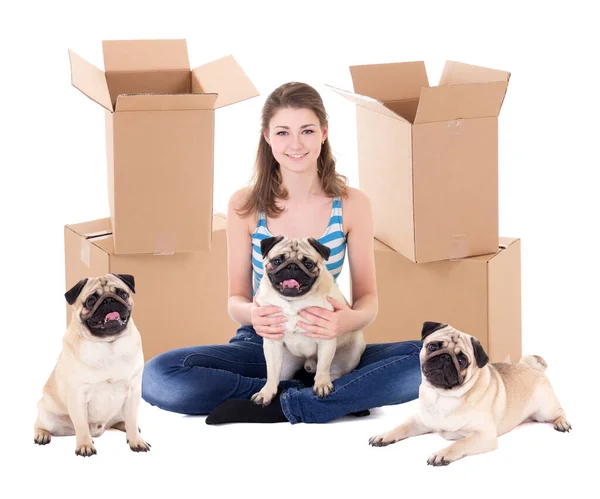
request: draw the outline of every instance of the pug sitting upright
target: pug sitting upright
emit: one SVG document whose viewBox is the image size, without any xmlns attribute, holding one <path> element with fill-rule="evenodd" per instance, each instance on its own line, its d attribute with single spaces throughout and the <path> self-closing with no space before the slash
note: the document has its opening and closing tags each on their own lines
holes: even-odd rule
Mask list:
<svg viewBox="0 0 600 499">
<path fill-rule="evenodd" d="M 407 421 L 389 432 L 373 437 L 369 441 L 370 445 L 379 447 L 388 445 L 410 437 L 430 433 L 438 433 L 444 438 L 455 442 L 430 456 L 427 463 L 434 466 L 442 466 L 467 456 L 491 451 L 497 449 L 499 437 L 526 421 L 550 422 L 558 432 L 569 432 L 571 427 L 545 373 L 546 363 L 540 356 L 526 355 L 517 363 L 488 363 L 489 359 L 480 342 L 474 337 L 460 331 L 449 325 L 435 322 L 425 322 L 422 331 L 423 344 L 420 357 L 423 380 L 420 387 L 417 410 Z"/>
<path fill-rule="evenodd" d="M 261 253 L 263 257 L 264 273 L 255 299 L 259 305 L 279 306 L 287 319 L 283 338 L 275 340 L 263 338 L 263 346 L 267 367 L 267 381 L 263 388 L 251 397 L 256 404 L 269 405 L 277 391 L 280 380 L 289 380 L 303 366 L 309 372 L 316 372 L 313 390 L 319 397 L 327 397 L 333 390 L 333 381 L 350 372 L 358 366 L 366 344 L 361 330 L 349 332 L 332 339 L 318 339 L 307 337 L 296 323 L 301 318 L 297 313 L 306 307 L 317 306 L 332 311 L 333 307 L 326 297 L 331 297 L 343 302 L 344 297 L 324 263 L 329 257 L 331 249 L 312 238 L 288 238 L 279 236 L 262 239 L 261 244 Z"/>
<path fill-rule="evenodd" d="M 64 294 L 73 311 L 71 320 L 63 339 L 63 348 L 52 372 L 43 389 L 43 395 L 38 404 L 38 416 L 34 426 L 34 443 L 41 445 L 49 444 L 52 436 L 76 435 L 75 455 L 90 456 L 97 453 L 92 438 L 102 435 L 106 429 L 113 428 L 124 431 L 131 450 L 138 452 L 149 451 L 150 445 L 141 438 L 138 426 L 138 410 L 141 398 L 141 377 L 144 361 L 140 334 L 131 317 L 135 290 L 134 277 L 127 274 L 109 274 L 99 277 L 82 279 Z"/>
</svg>

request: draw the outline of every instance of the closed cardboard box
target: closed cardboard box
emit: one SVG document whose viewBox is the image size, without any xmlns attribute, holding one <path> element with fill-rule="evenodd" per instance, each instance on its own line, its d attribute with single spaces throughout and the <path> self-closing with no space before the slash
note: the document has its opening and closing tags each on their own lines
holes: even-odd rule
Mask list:
<svg viewBox="0 0 600 499">
<path fill-rule="evenodd" d="M 420 339 L 423 322 L 428 321 L 447 323 L 464 332 L 477 337 L 493 362 L 511 361 L 516 362 L 521 358 L 521 264 L 520 239 L 500 238 L 500 246 L 494 253 L 452 261 L 445 261 L 417 264 L 404 257 L 379 241 L 375 240 L 375 253 L 376 271 L 379 300 L 379 312 L 375 321 L 363 330 L 366 338 L 369 343 Z"/>
<path fill-rule="evenodd" d="M 227 343 L 239 326 L 228 314 L 226 223 L 224 215 L 216 214 L 213 218 L 212 247 L 210 251 L 179 253 L 172 255 L 115 255 L 110 218 L 65 226 L 65 251 L 66 289 L 70 288 L 82 278 L 110 273 L 122 273 L 134 275 L 136 287 L 132 317 L 141 334 L 145 361 L 162 352 L 177 348 L 202 344 Z M 71 319 L 72 308 L 67 304 L 67 325 Z"/>
</svg>

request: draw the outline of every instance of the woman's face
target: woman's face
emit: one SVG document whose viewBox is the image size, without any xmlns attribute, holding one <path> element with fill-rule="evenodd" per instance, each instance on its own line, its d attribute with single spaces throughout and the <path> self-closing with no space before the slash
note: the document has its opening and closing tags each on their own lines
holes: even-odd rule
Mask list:
<svg viewBox="0 0 600 499">
<path fill-rule="evenodd" d="M 280 108 L 272 117 L 269 126 L 269 130 L 264 132 L 264 137 L 271 146 L 273 155 L 281 167 L 294 172 L 301 172 L 317 168 L 317 160 L 320 154 L 322 144 L 327 136 L 327 126 L 321 128 L 317 115 L 311 109 L 299 108 Z"/>
</svg>

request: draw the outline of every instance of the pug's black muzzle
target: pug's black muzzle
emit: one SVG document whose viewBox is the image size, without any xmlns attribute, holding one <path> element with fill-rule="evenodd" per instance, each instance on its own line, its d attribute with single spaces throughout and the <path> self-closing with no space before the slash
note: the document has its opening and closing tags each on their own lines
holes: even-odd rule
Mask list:
<svg viewBox="0 0 600 499">
<path fill-rule="evenodd" d="M 426 378 L 433 386 L 444 389 L 451 389 L 461 385 L 464 380 L 459 368 L 457 359 L 453 352 L 441 350 L 434 353 L 425 361 L 422 367 L 422 372 Z"/>
<path fill-rule="evenodd" d="M 319 272 L 315 265 L 313 272 L 306 268 L 301 261 L 290 259 L 283 263 L 279 267 L 267 271 L 267 275 L 274 288 L 284 297 L 295 297 L 304 295 L 309 291 L 317 279 Z"/>
<path fill-rule="evenodd" d="M 115 294 L 111 293 L 106 293 L 100 297 L 90 312 L 81 318 L 91 333 L 96 336 L 101 337 L 113 336 L 118 334 L 126 328 L 131 314 L 131 309 L 125 301 Z"/>
</svg>

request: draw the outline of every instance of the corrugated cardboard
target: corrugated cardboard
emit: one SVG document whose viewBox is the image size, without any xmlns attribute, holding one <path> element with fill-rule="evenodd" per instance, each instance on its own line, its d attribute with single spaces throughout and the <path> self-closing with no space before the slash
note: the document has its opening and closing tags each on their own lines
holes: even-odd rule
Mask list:
<svg viewBox="0 0 600 499">
<path fill-rule="evenodd" d="M 65 251 L 66 289 L 70 289 L 79 279 L 111 273 L 125 273 L 134 275 L 136 286 L 133 317 L 142 337 L 145 360 L 170 349 L 203 344 L 226 343 L 234 334 L 239 325 L 228 316 L 226 224 L 224 215 L 216 214 L 213 218 L 212 247 L 210 251 L 179 253 L 172 255 L 115 255 L 110 218 L 65 226 Z M 72 309 L 67 303 L 67 325 L 71 319 Z"/>
<path fill-rule="evenodd" d="M 359 186 L 371 198 L 376 238 L 414 262 L 420 263 L 461 258 L 494 252 L 498 245 L 498 117 L 506 92 L 510 74 L 506 72 L 449 61 L 445 66 L 438 86 L 430 88 L 424 62 L 413 62 L 350 66 L 355 93 L 329 87 L 355 104 L 357 108 L 357 126 Z"/>
<path fill-rule="evenodd" d="M 521 356 L 521 266 L 520 239 L 500 238 L 500 248 L 491 254 L 467 258 L 455 261 L 445 261 L 417 264 L 404 257 L 379 241 L 375 240 L 375 255 L 379 304 L 379 312 L 375 321 L 364 330 L 368 343 L 419 339 L 423 322 L 432 321 L 450 324 L 460 330 L 477 337 L 493 362 L 510 361 L 517 362 Z"/>
<path fill-rule="evenodd" d="M 186 40 L 124 40 L 103 42 L 105 72 L 95 67 L 70 50 L 72 85 L 105 109 L 109 203 L 115 254 L 167 254 L 210 249 L 211 221 L 213 203 L 214 129 L 214 110 L 260 94 L 232 56 L 225 57 L 190 70 Z"/>
</svg>

